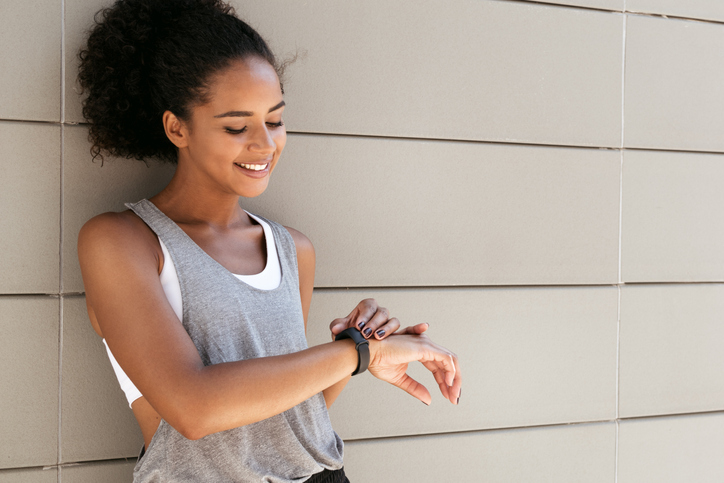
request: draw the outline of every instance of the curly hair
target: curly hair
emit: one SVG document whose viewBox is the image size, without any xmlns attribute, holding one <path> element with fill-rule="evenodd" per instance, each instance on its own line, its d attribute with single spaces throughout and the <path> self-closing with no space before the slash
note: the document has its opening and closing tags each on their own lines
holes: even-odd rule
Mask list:
<svg viewBox="0 0 724 483">
<path fill-rule="evenodd" d="M 79 85 L 88 96 L 83 103 L 83 116 L 90 124 L 89 136 L 93 158 L 103 158 L 103 154 L 136 159 L 156 158 L 176 164 L 178 149 L 167 139 L 162 122 L 162 115 L 167 109 L 183 120 L 188 120 L 192 106 L 208 102 L 210 77 L 227 67 L 232 61 L 256 56 L 265 59 L 281 74 L 279 65 L 270 49 L 258 33 L 234 14 L 233 8 L 221 0 L 117 0 L 115 4 L 98 12 L 88 38 L 86 48 L 80 51 Z"/>
</svg>

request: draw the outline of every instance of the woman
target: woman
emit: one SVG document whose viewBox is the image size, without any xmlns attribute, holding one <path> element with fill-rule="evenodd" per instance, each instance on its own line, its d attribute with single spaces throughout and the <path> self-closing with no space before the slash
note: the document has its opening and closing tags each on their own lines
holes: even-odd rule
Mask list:
<svg viewBox="0 0 724 483">
<path fill-rule="evenodd" d="M 151 199 L 129 204 L 130 211 L 103 214 L 88 221 L 80 232 L 78 246 L 90 319 L 96 332 L 103 337 L 144 436 L 145 450 L 134 471 L 134 482 L 186 481 L 344 482 L 341 440 L 331 428 L 327 411 L 353 373 L 368 371 L 429 404 L 430 392 L 405 374 L 408 362 L 421 361 L 433 374 L 444 397 L 457 405 L 461 381 L 456 356 L 425 337 L 426 323 L 398 331 L 400 323 L 372 300 L 364 300 L 346 317 L 333 321 L 330 328 L 335 341 L 307 349 L 305 331 L 313 286 L 315 258 L 312 243 L 301 233 L 241 210 L 238 198 L 258 196 L 265 190 L 285 144 L 284 104 L 277 62 L 264 41 L 220 0 L 120 0 L 101 13 L 82 53 L 79 80 L 89 96 L 83 105 L 95 157 L 104 153 L 138 159 L 157 157 L 178 165 L 170 184 Z"/>
</svg>

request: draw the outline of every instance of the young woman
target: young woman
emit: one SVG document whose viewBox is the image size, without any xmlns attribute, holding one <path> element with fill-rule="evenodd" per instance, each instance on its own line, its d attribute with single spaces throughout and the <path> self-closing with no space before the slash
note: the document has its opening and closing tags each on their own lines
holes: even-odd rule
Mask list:
<svg viewBox="0 0 724 483">
<path fill-rule="evenodd" d="M 83 112 L 90 125 L 91 152 L 139 159 L 158 158 L 178 164 L 171 183 L 153 198 L 128 205 L 129 211 L 102 214 L 87 222 L 80 233 L 78 247 L 91 324 L 107 344 L 109 354 L 143 433 L 146 448 L 134 471 L 134 482 L 207 482 L 346 482 L 342 463 L 343 443 L 330 426 L 327 410 L 353 374 L 365 370 L 429 404 L 429 391 L 405 374 L 408 362 L 419 361 L 432 372 L 445 398 L 457 405 L 461 380 L 456 356 L 425 337 L 426 323 L 399 330 L 400 323 L 372 300 L 363 300 L 348 316 L 334 320 L 330 327 L 334 342 L 307 348 L 305 332 L 313 285 L 315 258 L 313 246 L 303 234 L 242 210 L 238 198 L 258 196 L 265 190 L 285 145 L 284 104 L 277 62 L 264 41 L 221 0 L 120 0 L 99 14 L 81 57 L 79 80 L 88 95 Z"/>
</svg>

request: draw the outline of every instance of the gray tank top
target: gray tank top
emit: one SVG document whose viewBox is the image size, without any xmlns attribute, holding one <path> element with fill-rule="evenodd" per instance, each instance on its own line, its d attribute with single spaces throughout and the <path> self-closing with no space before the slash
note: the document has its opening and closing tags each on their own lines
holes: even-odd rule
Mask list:
<svg viewBox="0 0 724 483">
<path fill-rule="evenodd" d="M 283 226 L 267 220 L 273 231 L 282 273 L 280 285 L 272 290 L 257 289 L 241 281 L 207 254 L 177 225 L 148 200 L 126 205 L 143 220 L 165 244 L 176 268 L 182 295 L 183 326 L 193 341 L 205 365 L 294 353 L 307 348 L 299 290 L 296 251 L 292 237 Z M 259 422 L 209 435 L 196 441 L 188 440 L 162 420 L 145 453 L 134 468 L 134 483 L 165 482 L 255 482 L 276 483 L 305 481 L 312 475 L 326 469 L 334 470 L 342 467 L 343 441 L 332 429 L 323 395 L 319 393 L 287 411 Z"/>
</svg>

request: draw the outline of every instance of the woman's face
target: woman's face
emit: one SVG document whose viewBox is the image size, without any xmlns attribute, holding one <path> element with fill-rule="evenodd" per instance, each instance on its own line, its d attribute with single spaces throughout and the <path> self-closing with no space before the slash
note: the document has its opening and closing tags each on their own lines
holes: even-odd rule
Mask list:
<svg viewBox="0 0 724 483">
<path fill-rule="evenodd" d="M 265 60 L 258 58 L 250 58 L 242 61 L 236 61 L 228 68 L 212 78 L 209 91 L 211 101 L 193 108 L 190 122 L 187 126 L 187 146 L 179 150 L 179 167 L 184 163 L 215 190 L 246 197 L 256 197 L 264 191 L 286 142 L 286 130 L 282 121 L 284 103 L 279 80 L 273 67 Z"/>
</svg>

